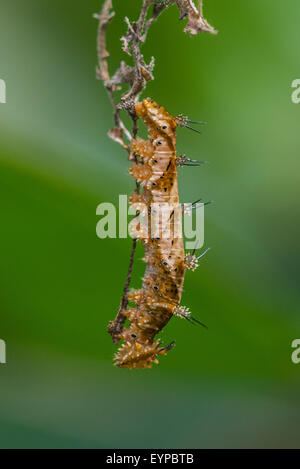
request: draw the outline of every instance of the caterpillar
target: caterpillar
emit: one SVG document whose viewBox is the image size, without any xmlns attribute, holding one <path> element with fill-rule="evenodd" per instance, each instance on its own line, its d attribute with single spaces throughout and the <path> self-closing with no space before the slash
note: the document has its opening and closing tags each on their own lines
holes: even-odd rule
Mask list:
<svg viewBox="0 0 300 469">
<path fill-rule="evenodd" d="M 198 259 L 194 253 L 185 255 L 182 232 L 181 217 L 175 216 L 175 209 L 170 215 L 172 228 L 170 236 L 155 236 L 147 230 L 143 230 L 140 222 L 136 223 L 140 229 L 137 238 L 144 243 L 146 268 L 141 289 L 130 291 L 127 295 L 127 300 L 135 304 L 135 307 L 130 307 L 121 313 L 129 320 L 129 327 L 125 328 L 118 334 L 117 339 L 124 341 L 114 358 L 116 366 L 126 368 L 151 368 L 153 363 L 158 363 L 158 357 L 167 353 L 173 347 L 174 342 L 165 347 L 160 345 L 160 341 L 155 339 L 156 335 L 162 330 L 173 316 L 179 317 L 198 322 L 191 314 L 188 308 L 180 306 L 184 280 L 186 270 L 195 270 L 198 266 Z M 166 204 L 172 207 L 180 206 L 179 201 L 177 175 L 177 167 L 184 164 L 188 158 L 176 156 L 176 127 L 181 126 L 187 126 L 188 121 L 181 116 L 175 118 L 163 107 L 149 97 L 135 105 L 135 110 L 138 117 L 142 118 L 149 132 L 149 140 L 144 140 L 138 137 L 131 141 L 131 151 L 134 156 L 134 161 L 130 168 L 131 175 L 136 179 L 138 187 L 142 187 L 142 192 L 135 190 L 130 199 L 130 204 L 135 207 L 146 207 L 146 219 L 151 217 L 153 208 L 157 204 Z M 158 226 L 159 232 L 163 232 L 163 221 L 159 219 Z"/>
</svg>

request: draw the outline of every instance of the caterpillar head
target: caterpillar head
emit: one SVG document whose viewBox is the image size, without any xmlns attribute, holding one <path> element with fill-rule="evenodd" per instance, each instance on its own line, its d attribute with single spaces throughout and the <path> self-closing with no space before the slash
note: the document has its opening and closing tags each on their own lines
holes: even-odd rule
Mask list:
<svg viewBox="0 0 300 469">
<path fill-rule="evenodd" d="M 166 355 L 168 351 L 174 347 L 175 343 L 174 341 L 165 347 L 161 347 L 160 340 L 153 342 L 153 340 L 149 338 L 145 340 L 145 337 L 140 336 L 140 332 L 135 328 L 130 327 L 130 328 L 124 330 L 120 336 L 124 341 L 124 342 L 115 355 L 114 360 L 116 366 L 123 368 L 135 369 L 138 368 L 151 368 L 153 363 L 158 364 L 158 355 Z"/>
<path fill-rule="evenodd" d="M 166 350 L 158 348 L 160 342 L 150 343 L 148 345 L 142 344 L 135 340 L 127 340 L 121 347 L 115 356 L 115 362 L 116 366 L 123 368 L 128 368 L 132 369 L 139 368 L 151 368 L 153 363 L 158 364 L 157 356 L 161 354 L 165 354 Z"/>
</svg>

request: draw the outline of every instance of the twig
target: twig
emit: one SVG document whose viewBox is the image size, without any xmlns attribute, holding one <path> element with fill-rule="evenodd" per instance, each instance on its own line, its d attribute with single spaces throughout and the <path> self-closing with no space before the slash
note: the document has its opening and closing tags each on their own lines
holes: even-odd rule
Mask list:
<svg viewBox="0 0 300 469">
<path fill-rule="evenodd" d="M 128 304 L 128 300 L 127 295 L 128 295 L 131 278 L 135 251 L 137 241 L 134 237 L 133 241 L 128 271 L 127 276 L 119 309 L 117 315 L 115 319 L 109 323 L 108 327 L 108 331 L 112 337 L 113 343 L 117 344 L 120 340 L 118 336 L 122 331 L 126 320 L 126 316 L 122 313 L 127 309 Z"/>
<path fill-rule="evenodd" d="M 114 100 L 113 94 L 117 87 L 110 82 L 110 78 L 108 64 L 107 60 L 109 56 L 106 46 L 106 32 L 108 24 L 115 15 L 114 11 L 111 11 L 112 7 L 112 0 L 105 0 L 103 7 L 100 13 L 94 14 L 94 18 L 99 19 L 97 39 L 98 66 L 96 70 L 96 75 L 99 80 L 103 80 L 109 98 L 113 108 L 114 114 L 114 118 L 115 126 L 121 129 L 124 133 L 129 141 L 131 141 L 132 137 L 130 133 L 121 119 L 119 115 L 119 110 Z"/>
<path fill-rule="evenodd" d="M 97 71 L 97 78 L 103 80 L 106 89 L 113 108 L 114 114 L 115 128 L 111 129 L 108 134 L 113 140 L 119 143 L 130 153 L 129 149 L 125 144 L 122 135 L 123 131 L 130 142 L 132 138 L 120 117 L 119 113 L 121 109 L 127 110 L 133 122 L 133 137 L 135 138 L 138 132 L 137 117 L 135 111 L 135 104 L 140 94 L 145 87 L 148 80 L 153 79 L 152 72 L 154 65 L 154 58 L 147 67 L 140 49 L 140 45 L 145 42 L 149 28 L 161 12 L 167 6 L 163 4 L 154 6 L 152 18 L 146 21 L 148 9 L 154 2 L 151 0 L 143 0 L 141 11 L 137 23 L 131 25 L 127 17 L 126 20 L 128 27 L 127 35 L 122 39 L 123 43 L 123 50 L 130 55 L 130 48 L 133 52 L 134 67 L 132 68 L 121 62 L 120 66 L 112 78 L 110 78 L 107 60 L 109 56 L 106 45 L 106 31 L 109 23 L 115 14 L 112 10 L 112 0 L 105 0 L 101 12 L 93 16 L 99 20 L 97 39 L 98 64 Z M 108 330 L 112 337 L 113 342 L 116 343 L 119 341 L 118 335 L 122 332 L 126 318 L 123 312 L 127 309 L 128 303 L 127 296 L 131 279 L 134 256 L 136 248 L 136 238 L 133 241 L 128 272 L 119 309 L 115 320 L 109 323 Z M 130 84 L 130 90 L 122 98 L 120 105 L 116 105 L 113 94 L 118 89 L 120 84 Z M 136 191 L 139 191 L 139 184 L 137 183 Z"/>
</svg>

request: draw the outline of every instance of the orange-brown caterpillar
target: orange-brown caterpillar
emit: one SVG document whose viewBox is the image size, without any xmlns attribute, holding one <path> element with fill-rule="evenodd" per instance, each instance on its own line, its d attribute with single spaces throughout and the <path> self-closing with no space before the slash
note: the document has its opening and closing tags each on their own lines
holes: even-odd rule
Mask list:
<svg viewBox="0 0 300 469">
<path fill-rule="evenodd" d="M 192 253 L 185 256 L 182 235 L 181 219 L 173 217 L 173 235 L 161 238 L 148 234 L 140 239 L 144 243 L 146 268 L 141 289 L 132 291 L 126 297 L 137 305 L 121 313 L 129 319 L 130 324 L 128 328 L 124 328 L 117 338 L 125 340 L 115 357 L 116 366 L 128 368 L 150 368 L 153 362 L 158 363 L 157 356 L 166 354 L 173 344 L 167 347 L 161 347 L 159 341 L 154 338 L 174 315 L 193 320 L 188 309 L 179 306 L 181 298 L 185 273 L 187 269 L 194 270 L 197 266 L 197 259 Z M 177 167 L 180 157 L 176 157 L 176 127 L 181 124 L 179 118 L 175 118 L 149 97 L 136 105 L 136 114 L 144 120 L 149 132 L 149 140 L 144 140 L 137 138 L 132 141 L 131 150 L 135 156 L 135 161 L 130 168 L 130 172 L 142 188 L 142 193 L 135 191 L 130 200 L 131 205 L 144 204 L 147 208 L 150 217 L 152 205 L 159 203 L 166 203 L 176 207 L 179 203 L 177 176 Z M 180 236 L 174 236 L 175 223 L 177 224 L 176 229 Z"/>
</svg>

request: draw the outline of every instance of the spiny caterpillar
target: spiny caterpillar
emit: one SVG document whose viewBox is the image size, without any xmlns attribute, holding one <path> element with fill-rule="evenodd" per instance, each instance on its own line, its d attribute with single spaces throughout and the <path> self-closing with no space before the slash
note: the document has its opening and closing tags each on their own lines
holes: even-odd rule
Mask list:
<svg viewBox="0 0 300 469">
<path fill-rule="evenodd" d="M 141 289 L 132 291 L 127 294 L 127 299 L 136 305 L 121 312 L 130 322 L 129 328 L 123 328 L 117 338 L 125 341 L 115 356 L 115 363 L 118 367 L 131 368 L 150 368 L 153 363 L 158 363 L 158 355 L 164 355 L 173 347 L 173 343 L 166 347 L 161 347 L 159 340 L 155 340 L 155 336 L 159 333 L 172 317 L 176 316 L 199 322 L 193 318 L 187 308 L 180 306 L 185 273 L 187 269 L 194 270 L 198 267 L 198 258 L 192 253 L 185 255 L 183 243 L 181 218 L 172 216 L 173 231 L 169 237 L 155 237 L 147 232 L 137 238 L 144 243 L 146 268 Z M 177 174 L 177 166 L 183 165 L 189 159 L 176 156 L 176 126 L 187 126 L 188 121 L 180 116 L 175 118 L 150 98 L 148 98 L 135 105 L 136 114 L 143 119 L 149 133 L 149 140 L 144 140 L 137 137 L 131 141 L 131 150 L 135 160 L 130 169 L 131 174 L 143 190 L 141 194 L 137 189 L 130 198 L 130 203 L 135 207 L 140 205 L 147 206 L 147 216 L 151 216 L 151 208 L 157 204 L 165 203 L 175 207 L 179 205 Z M 159 228 L 163 231 L 161 219 Z"/>
</svg>

